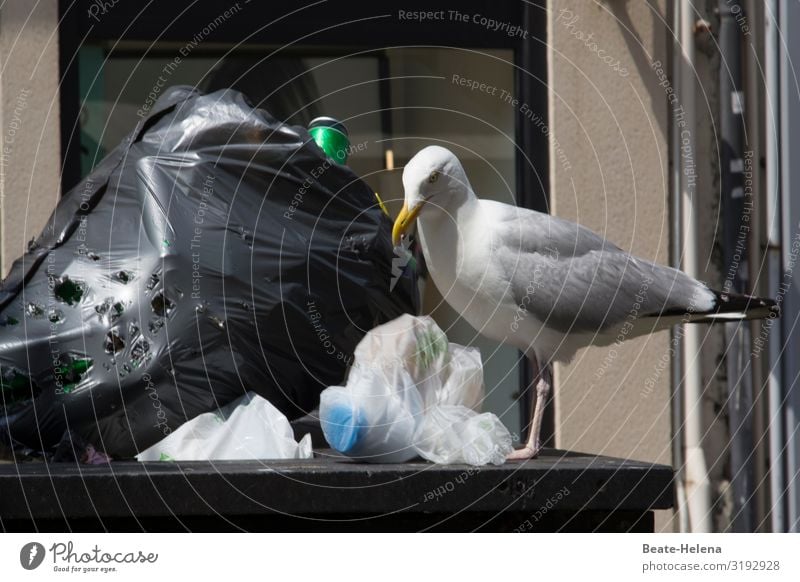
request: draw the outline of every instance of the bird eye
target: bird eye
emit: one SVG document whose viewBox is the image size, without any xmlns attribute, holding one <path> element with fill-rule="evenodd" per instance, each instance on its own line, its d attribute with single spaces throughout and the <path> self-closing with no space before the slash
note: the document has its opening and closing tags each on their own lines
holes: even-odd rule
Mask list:
<svg viewBox="0 0 800 582">
<path fill-rule="evenodd" d="M 439 172 L 435 171 L 433 171 L 429 176 L 428 181 L 429 183 L 433 183 L 437 181 L 439 177 Z"/>
</svg>

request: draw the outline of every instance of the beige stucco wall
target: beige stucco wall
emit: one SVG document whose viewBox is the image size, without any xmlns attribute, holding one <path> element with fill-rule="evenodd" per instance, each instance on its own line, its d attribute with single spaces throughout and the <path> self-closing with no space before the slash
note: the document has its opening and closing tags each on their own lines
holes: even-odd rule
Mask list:
<svg viewBox="0 0 800 582">
<path fill-rule="evenodd" d="M 668 190 L 669 186 L 667 100 L 650 63 L 659 59 L 667 68 L 668 50 L 665 1 L 645 2 L 563 0 L 549 2 L 550 125 L 555 140 L 551 140 L 551 197 L 553 213 L 576 221 L 600 233 L 627 251 L 664 264 L 669 260 Z M 663 332 L 607 348 L 589 348 L 578 353 L 572 364 L 556 366 L 557 445 L 562 448 L 671 464 L 669 386 L 669 365 L 659 365 L 659 360 L 669 352 L 670 332 Z M 655 381 L 650 390 L 648 379 Z"/>
<path fill-rule="evenodd" d="M 25 0 L 5 0 L 0 11 L 0 148 L 3 176 L 0 182 L 0 271 L 5 275 L 14 259 L 23 254 L 28 241 L 40 233 L 59 197 L 60 142 L 58 86 L 59 82 L 57 25 L 58 19 L 57 0 L 43 0 L 36 2 Z"/>
</svg>

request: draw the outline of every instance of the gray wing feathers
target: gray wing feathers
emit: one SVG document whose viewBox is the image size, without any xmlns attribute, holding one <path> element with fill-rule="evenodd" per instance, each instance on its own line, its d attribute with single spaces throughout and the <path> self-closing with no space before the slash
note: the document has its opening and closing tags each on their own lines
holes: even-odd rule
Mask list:
<svg viewBox="0 0 800 582">
<path fill-rule="evenodd" d="M 546 252 L 554 255 L 554 248 L 562 256 L 578 256 L 594 250 L 622 251 L 617 246 L 590 230 L 580 225 L 554 216 L 515 207 L 506 206 L 499 210 L 499 228 L 505 243 L 516 248 L 529 252 Z"/>
<path fill-rule="evenodd" d="M 709 301 L 710 293 L 705 286 L 677 270 L 634 257 L 587 229 L 573 223 L 545 215 L 528 211 L 512 224 L 506 223 L 502 229 L 503 244 L 496 250 L 501 266 L 511 281 L 512 296 L 517 303 L 549 327 L 563 331 L 596 331 L 616 326 L 629 318 L 637 318 L 698 309 L 697 302 Z M 536 236 L 531 236 L 531 229 L 535 229 Z"/>
</svg>

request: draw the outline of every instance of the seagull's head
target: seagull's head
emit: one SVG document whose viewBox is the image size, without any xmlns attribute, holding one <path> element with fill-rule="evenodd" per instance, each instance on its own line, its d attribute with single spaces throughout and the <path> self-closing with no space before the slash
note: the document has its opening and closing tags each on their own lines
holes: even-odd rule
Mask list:
<svg viewBox="0 0 800 582">
<path fill-rule="evenodd" d="M 403 207 L 394 224 L 392 236 L 394 245 L 399 245 L 401 235 L 412 225 L 425 206 L 428 212 L 447 208 L 454 202 L 459 202 L 471 193 L 471 189 L 460 161 L 450 150 L 439 146 L 428 146 L 416 154 L 405 167 L 402 178 L 405 193 Z M 426 204 L 431 200 L 434 204 Z"/>
</svg>

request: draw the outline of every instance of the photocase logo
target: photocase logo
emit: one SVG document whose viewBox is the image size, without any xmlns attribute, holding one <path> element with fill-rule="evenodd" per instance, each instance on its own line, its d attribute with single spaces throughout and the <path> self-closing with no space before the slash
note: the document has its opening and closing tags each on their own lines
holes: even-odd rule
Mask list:
<svg viewBox="0 0 800 582">
<path fill-rule="evenodd" d="M 20 562 L 23 568 L 27 570 L 33 570 L 40 566 L 45 557 L 45 549 L 43 545 L 37 542 L 30 542 L 23 546 L 20 552 Z"/>
</svg>

